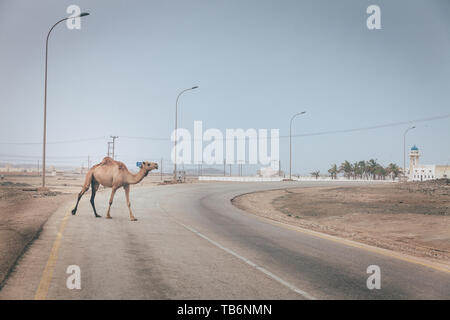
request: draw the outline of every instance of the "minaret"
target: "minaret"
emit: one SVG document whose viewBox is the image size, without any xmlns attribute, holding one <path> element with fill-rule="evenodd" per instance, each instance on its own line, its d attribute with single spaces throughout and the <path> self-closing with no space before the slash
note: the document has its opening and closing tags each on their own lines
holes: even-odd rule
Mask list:
<svg viewBox="0 0 450 320">
<path fill-rule="evenodd" d="M 409 168 L 409 172 L 410 178 L 413 174 L 414 167 L 418 166 L 419 164 L 419 159 L 420 155 L 418 147 L 415 144 L 411 149 L 409 155 L 410 159 Z"/>
</svg>

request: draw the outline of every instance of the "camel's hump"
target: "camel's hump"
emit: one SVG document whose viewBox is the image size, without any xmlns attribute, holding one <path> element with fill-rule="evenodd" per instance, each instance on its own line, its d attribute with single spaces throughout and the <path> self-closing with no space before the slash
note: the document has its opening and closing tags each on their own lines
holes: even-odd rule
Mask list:
<svg viewBox="0 0 450 320">
<path fill-rule="evenodd" d="M 104 165 L 113 164 L 114 162 L 114 160 L 110 157 L 104 157 L 102 161 L 101 160 L 100 165 Z"/>
<path fill-rule="evenodd" d="M 119 161 L 114 160 L 110 157 L 105 157 L 101 162 L 99 165 L 103 165 L 101 166 L 108 165 L 116 165 L 118 166 L 120 170 L 127 169 L 126 165 L 123 163 Z"/>
</svg>

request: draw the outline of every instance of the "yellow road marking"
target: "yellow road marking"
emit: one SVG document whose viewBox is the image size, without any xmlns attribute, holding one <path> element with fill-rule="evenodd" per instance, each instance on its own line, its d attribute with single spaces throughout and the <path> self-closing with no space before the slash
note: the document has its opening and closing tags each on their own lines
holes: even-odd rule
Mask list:
<svg viewBox="0 0 450 320">
<path fill-rule="evenodd" d="M 34 298 L 36 300 L 45 300 L 49 289 L 52 278 L 53 272 L 57 261 L 58 253 L 62 238 L 64 229 L 69 217 L 69 210 L 64 217 L 61 223 L 49 257 L 41 278 L 39 285 Z"/>
<path fill-rule="evenodd" d="M 292 225 L 277 221 L 267 218 L 252 214 L 246 212 L 246 213 L 264 221 L 270 224 L 285 228 L 320 238 L 349 246 L 355 247 L 361 249 L 382 255 L 394 258 L 423 266 L 443 272 L 450 273 L 450 267 L 441 264 L 430 262 L 420 258 L 411 256 L 405 254 L 392 251 L 387 249 L 376 247 L 362 243 L 338 237 Z"/>
</svg>

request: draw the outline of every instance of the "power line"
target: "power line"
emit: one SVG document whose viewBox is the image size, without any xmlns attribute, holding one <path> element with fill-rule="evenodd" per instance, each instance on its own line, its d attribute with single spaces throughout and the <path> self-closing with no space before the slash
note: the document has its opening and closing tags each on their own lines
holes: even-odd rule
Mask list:
<svg viewBox="0 0 450 320">
<path fill-rule="evenodd" d="M 96 137 L 98 138 L 93 138 L 81 139 L 73 140 L 59 141 L 47 142 L 47 144 L 58 144 L 73 143 L 91 141 L 108 139 L 105 137 Z M 15 145 L 40 145 L 43 143 L 41 142 L 0 142 L 0 144 Z"/>
<path fill-rule="evenodd" d="M 425 122 L 445 119 L 450 118 L 450 114 L 441 115 L 432 117 L 422 118 L 411 120 L 377 125 L 362 127 L 347 129 L 341 129 L 308 133 L 302 134 L 297 134 L 291 136 L 293 137 L 300 137 L 313 136 L 333 134 L 344 133 L 377 129 L 398 126 L 420 122 Z M 108 139 L 108 137 L 102 137 L 92 138 L 72 140 L 59 141 L 47 142 L 47 144 L 58 144 L 73 143 L 90 141 L 103 140 Z M 154 137 L 132 136 L 120 136 L 123 138 L 128 139 L 162 141 L 169 141 L 172 139 L 165 137 Z M 0 142 L 0 144 L 13 145 L 39 145 L 43 142 Z M 289 138 L 289 135 L 281 135 L 280 138 Z"/>
<path fill-rule="evenodd" d="M 346 129 L 326 131 L 313 133 L 303 134 L 292 135 L 292 137 L 315 136 L 319 135 L 323 135 L 339 133 L 344 133 L 351 132 L 369 130 L 390 127 L 398 126 L 407 124 L 411 124 L 419 122 L 424 122 L 444 119 L 446 118 L 450 118 L 450 114 L 445 115 L 432 117 L 413 120 L 407 121 L 398 122 L 386 124 L 364 127 L 350 129 Z M 279 136 L 284 138 L 290 136 Z"/>
<path fill-rule="evenodd" d="M 342 129 L 326 131 L 317 132 L 302 134 L 293 134 L 292 137 L 300 137 L 313 136 L 333 134 L 353 132 L 370 130 L 403 125 L 415 123 L 420 122 L 425 122 L 445 119 L 450 118 L 450 114 L 445 114 L 447 115 L 443 115 L 406 121 L 390 123 L 371 126 L 362 127 L 347 129 Z M 170 138 L 154 137 L 142 137 L 122 136 L 122 138 L 133 139 L 154 140 L 167 141 L 171 140 Z M 280 135 L 279 138 L 289 138 L 289 135 Z M 249 136 L 244 139 L 251 139 Z M 240 140 L 235 138 L 232 140 Z M 223 140 L 227 140 L 225 137 Z"/>
<path fill-rule="evenodd" d="M 93 159 L 103 159 L 105 155 L 84 155 L 80 156 L 52 156 L 46 157 L 55 161 L 69 161 L 73 159 L 73 161 L 82 160 L 86 159 L 87 157 L 92 160 Z M 29 155 L 7 154 L 0 154 L 0 160 L 5 158 L 8 160 L 12 159 L 15 160 L 23 160 L 32 161 L 39 160 L 42 156 L 33 155 Z M 121 159 L 119 160 L 133 161 L 136 159 L 144 159 L 150 161 L 158 161 L 161 159 L 157 156 L 122 156 L 116 154 L 115 157 Z"/>
<path fill-rule="evenodd" d="M 0 159 L 0 163 L 13 162 L 21 163 L 22 162 L 27 162 L 36 163 L 36 159 L 24 159 L 16 158 L 18 159 L 11 158 L 6 160 L 4 160 Z M 72 160 L 51 160 L 48 162 L 55 163 L 68 163 L 70 164 L 77 163 Z"/>
<path fill-rule="evenodd" d="M 163 141 L 167 141 L 172 139 L 164 137 L 141 137 L 125 136 L 121 136 L 121 138 L 132 139 L 140 140 L 139 139 L 144 140 L 148 140 Z"/>
<path fill-rule="evenodd" d="M 41 157 L 42 156 L 26 155 L 8 154 L 0 154 L 0 157 L 8 157 L 19 158 L 23 158 L 40 159 Z M 84 159 L 87 157 L 85 156 L 47 156 L 47 158 L 56 159 Z"/>
</svg>

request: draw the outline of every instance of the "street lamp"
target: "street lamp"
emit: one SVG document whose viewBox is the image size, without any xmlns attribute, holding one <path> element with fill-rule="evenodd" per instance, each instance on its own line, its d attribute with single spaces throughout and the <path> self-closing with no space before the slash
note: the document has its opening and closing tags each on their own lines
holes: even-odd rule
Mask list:
<svg viewBox="0 0 450 320">
<path fill-rule="evenodd" d="M 291 175 L 292 159 L 292 123 L 294 119 L 294 118 L 298 116 L 306 113 L 306 111 L 305 111 L 298 113 L 292 116 L 291 120 L 290 121 L 290 154 L 289 171 L 289 177 L 290 181 L 292 179 Z"/>
<path fill-rule="evenodd" d="M 404 142 L 403 145 L 404 149 L 403 147 L 403 175 L 405 178 L 406 174 L 406 136 L 407 132 L 411 130 L 416 128 L 417 127 L 413 126 L 405 130 L 403 137 L 404 138 L 403 141 Z"/>
<path fill-rule="evenodd" d="M 176 182 L 177 180 L 177 173 L 176 175 L 177 169 L 177 153 L 176 149 L 177 143 L 177 132 L 178 124 L 177 126 L 178 112 L 178 101 L 181 95 L 185 92 L 191 90 L 197 89 L 198 87 L 199 86 L 194 86 L 194 87 L 186 89 L 180 92 L 177 97 L 176 101 L 175 120 L 175 132 L 174 151 L 174 164 L 173 181 Z"/>
<path fill-rule="evenodd" d="M 67 17 L 56 22 L 50 29 L 47 36 L 46 40 L 46 44 L 45 67 L 45 78 L 44 101 L 44 112 L 43 145 L 43 167 L 42 183 L 42 187 L 45 187 L 45 182 L 46 160 L 46 125 L 47 103 L 47 80 L 48 58 L 48 42 L 51 32 L 55 27 L 57 25 L 60 23 L 69 19 L 79 18 L 89 15 L 89 13 L 85 12 L 77 16 L 73 17 Z"/>
</svg>

